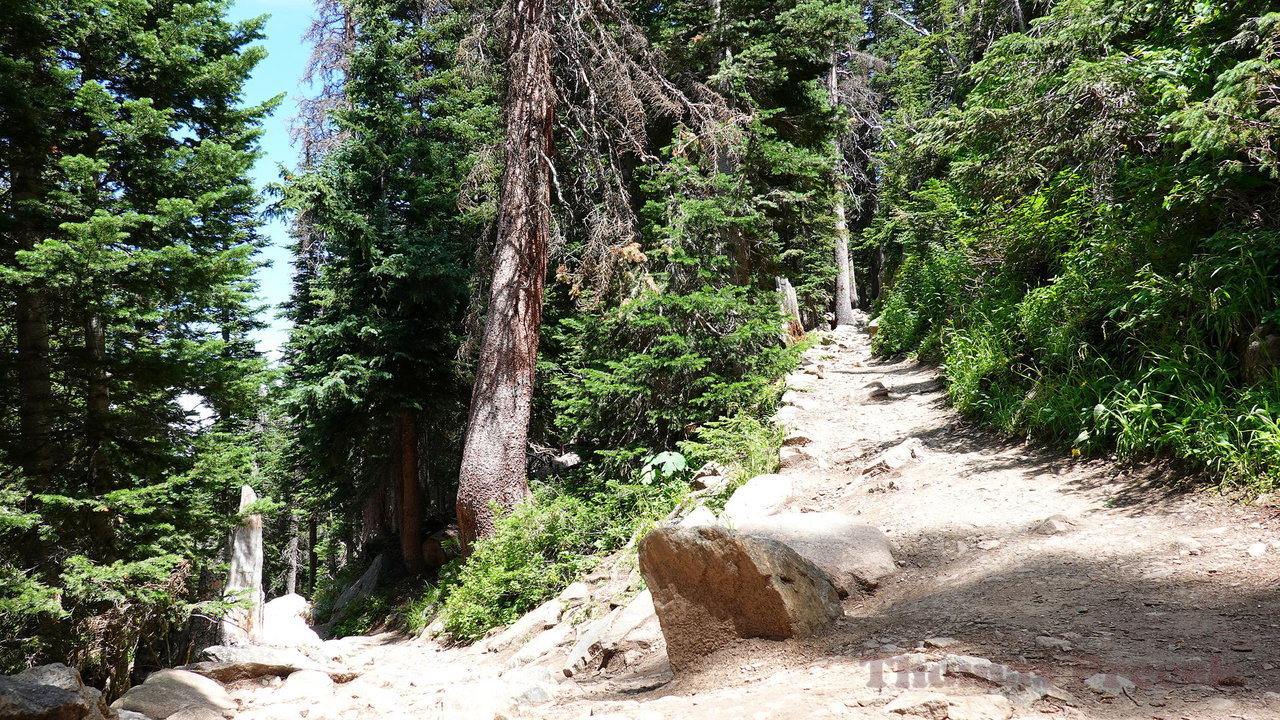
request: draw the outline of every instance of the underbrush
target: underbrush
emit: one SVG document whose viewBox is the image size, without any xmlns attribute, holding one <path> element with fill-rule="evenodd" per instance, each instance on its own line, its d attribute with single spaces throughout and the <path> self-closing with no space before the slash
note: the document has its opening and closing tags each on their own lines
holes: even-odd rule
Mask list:
<svg viewBox="0 0 1280 720">
<path fill-rule="evenodd" d="M 878 353 L 913 351 L 942 362 L 951 401 L 960 412 L 1012 434 L 1046 438 L 1078 454 L 1115 454 L 1121 458 L 1173 456 L 1190 461 L 1223 484 L 1259 492 L 1280 490 L 1280 370 L 1260 378 L 1247 378 L 1242 368 L 1242 350 L 1255 326 L 1275 316 L 1275 272 L 1280 263 L 1274 233 L 1225 233 L 1191 244 L 1195 252 L 1183 252 L 1161 265 L 1141 261 L 1153 252 L 1147 240 L 1120 235 L 1119 227 L 1107 223 L 1056 258 L 1056 275 L 1048 281 L 1029 286 L 1013 264 L 983 278 L 976 260 L 958 271 L 952 259 L 921 255 L 901 266 L 899 279 L 882 304 Z M 968 291 L 951 296 L 918 292 L 944 271 L 971 279 Z"/>
<path fill-rule="evenodd" d="M 419 608 L 439 608 L 442 628 L 454 641 L 475 642 L 491 629 L 511 623 L 595 567 L 607 555 L 635 544 L 631 542 L 649 531 L 689 495 L 688 477 L 705 462 L 717 462 L 739 482 L 756 474 L 775 471 L 782 433 L 770 424 L 747 412 L 702 425 L 695 440 L 680 443 L 681 451 L 652 454 L 629 475 L 602 480 L 591 467 L 569 479 L 534 486 L 533 498 L 499 520 L 495 535 L 478 541 L 466 563 L 454 562 L 442 572 L 439 585 L 429 589 L 430 600 L 418 598 Z M 428 612 L 418 611 L 419 622 L 425 625 Z M 723 505 L 724 497 L 710 499 Z"/>
</svg>

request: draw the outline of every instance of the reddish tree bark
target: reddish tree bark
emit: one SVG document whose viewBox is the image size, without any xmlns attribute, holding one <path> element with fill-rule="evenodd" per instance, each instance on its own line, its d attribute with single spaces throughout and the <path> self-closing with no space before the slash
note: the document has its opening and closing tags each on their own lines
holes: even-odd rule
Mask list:
<svg viewBox="0 0 1280 720">
<path fill-rule="evenodd" d="M 511 509 L 528 495 L 526 446 L 549 248 L 552 133 L 555 105 L 551 58 L 552 42 L 545 0 L 509 0 L 503 11 L 507 19 L 507 89 L 505 99 L 506 136 L 492 279 L 461 466 L 457 504 L 459 535 L 465 553 L 475 540 L 494 532 L 495 508 Z"/>
<path fill-rule="evenodd" d="M 412 413 L 406 411 L 399 416 L 400 434 L 400 479 L 401 483 L 399 515 L 400 537 L 403 560 L 407 570 L 412 573 L 419 573 L 424 568 L 422 546 L 420 512 L 420 492 L 418 483 L 417 438 L 416 424 Z"/>
</svg>

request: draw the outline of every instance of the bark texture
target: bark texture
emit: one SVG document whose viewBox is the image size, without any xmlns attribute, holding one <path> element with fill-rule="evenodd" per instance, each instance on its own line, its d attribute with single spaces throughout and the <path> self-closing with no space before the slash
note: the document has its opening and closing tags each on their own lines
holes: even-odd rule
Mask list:
<svg viewBox="0 0 1280 720">
<path fill-rule="evenodd" d="M 855 301 L 851 292 L 851 277 L 849 255 L 849 240 L 850 236 L 846 214 L 845 193 L 842 181 L 837 177 L 834 207 L 835 223 L 835 258 L 837 270 L 835 292 L 835 322 L 836 326 L 853 324 L 854 320 L 853 309 Z M 828 82 L 828 91 L 833 110 L 838 109 L 838 58 L 832 53 Z M 840 152 L 839 143 L 835 142 L 834 150 L 838 156 Z"/>
<path fill-rule="evenodd" d="M 420 513 L 421 497 L 418 480 L 417 433 L 415 418 L 411 413 L 405 412 L 399 416 L 400 436 L 400 479 L 401 485 L 399 515 L 399 532 L 403 562 L 410 573 L 420 573 L 424 568 L 422 545 Z"/>
<path fill-rule="evenodd" d="M 526 446 L 549 246 L 552 132 L 555 108 L 551 61 L 552 39 L 544 0 L 509 0 L 505 10 L 508 22 L 505 166 L 501 186 L 492 281 L 460 472 L 457 508 L 460 541 L 467 552 L 474 540 L 494 532 L 495 508 L 511 508 L 528 495 Z"/>
</svg>

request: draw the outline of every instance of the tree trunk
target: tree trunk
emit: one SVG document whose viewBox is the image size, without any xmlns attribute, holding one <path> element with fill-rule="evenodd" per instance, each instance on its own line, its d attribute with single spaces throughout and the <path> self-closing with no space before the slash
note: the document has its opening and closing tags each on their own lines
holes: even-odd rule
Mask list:
<svg viewBox="0 0 1280 720">
<path fill-rule="evenodd" d="M 495 508 L 512 508 L 527 496 L 526 447 L 549 247 L 552 132 L 555 103 L 550 59 L 552 46 L 544 0 L 507 0 L 510 17 L 507 44 L 508 87 L 505 100 L 506 128 L 505 161 L 498 212 L 498 231 L 493 261 L 493 275 L 459 478 L 457 513 L 461 545 L 467 553 L 473 541 L 495 531 Z"/>
<path fill-rule="evenodd" d="M 318 551 L 317 547 L 318 535 L 317 527 L 318 525 L 318 520 L 314 512 L 309 516 L 308 525 L 308 587 L 309 593 L 314 594 L 317 583 Z"/>
<path fill-rule="evenodd" d="M 420 573 L 424 567 L 422 551 L 420 508 L 421 502 L 418 478 L 417 438 L 416 425 L 413 415 L 406 411 L 399 416 L 400 434 L 400 477 L 401 487 L 399 513 L 399 532 L 403 561 L 407 570 L 411 573 Z"/>
<path fill-rule="evenodd" d="M 105 332 L 101 316 L 92 312 L 86 319 L 84 325 L 84 337 L 88 384 L 86 402 L 86 442 L 92 491 L 98 494 L 105 494 L 113 489 L 110 476 L 106 445 L 110 412 L 109 375 L 106 368 L 106 349 Z"/>
<path fill-rule="evenodd" d="M 845 198 L 843 189 L 838 189 L 834 207 L 836 240 L 835 244 L 836 276 L 835 301 L 836 326 L 853 324 L 854 320 L 853 310 L 854 302 L 851 290 L 851 268 L 849 258 L 849 236 L 845 208 Z"/>
<path fill-rule="evenodd" d="M 16 373 L 18 382 L 20 439 L 18 445 L 18 456 L 25 474 L 33 480 L 46 481 L 52 471 L 53 455 L 51 428 L 53 394 L 50 364 L 50 333 L 49 302 L 43 289 L 23 285 L 15 294 Z M 33 206 L 40 202 L 43 194 L 39 184 L 39 168 L 42 158 L 30 157 L 16 162 L 11 172 L 13 250 L 32 251 L 41 239 L 39 212 Z"/>
<path fill-rule="evenodd" d="M 835 307 L 835 326 L 850 325 L 854 322 L 850 282 L 851 278 L 849 256 L 849 233 L 846 214 L 846 193 L 841 178 L 836 177 L 834 206 L 835 224 L 835 260 L 837 269 L 834 301 Z M 838 112 L 838 57 L 834 51 L 831 55 L 828 82 L 829 99 L 833 110 Z M 838 139 L 833 139 L 833 150 L 838 158 L 841 154 Z"/>
</svg>

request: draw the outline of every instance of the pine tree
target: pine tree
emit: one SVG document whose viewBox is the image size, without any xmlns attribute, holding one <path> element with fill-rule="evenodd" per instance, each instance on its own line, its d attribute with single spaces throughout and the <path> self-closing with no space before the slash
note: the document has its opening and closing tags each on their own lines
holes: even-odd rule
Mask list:
<svg viewBox="0 0 1280 720">
<path fill-rule="evenodd" d="M 255 194 L 246 174 L 255 158 L 259 122 L 269 107 L 239 107 L 241 87 L 263 50 L 247 46 L 259 36 L 261 22 L 229 23 L 224 2 L 52 2 L 20 0 L 0 8 L 0 178 L 6 190 L 0 198 L 0 300 L 8 310 L 0 372 L 5 389 L 0 452 L 17 470 L 5 483 L 22 494 L 12 510 L 32 521 L 0 529 L 6 547 L 0 567 L 7 584 L 0 605 L 34 593 L 48 602 L 7 607 L 5 635 L 25 638 L 36 624 L 62 620 L 26 651 L 38 657 L 78 657 L 88 678 L 124 680 L 142 629 L 155 621 L 181 596 L 193 551 L 221 540 L 207 515 L 222 504 L 220 480 L 190 474 L 210 445 L 205 426 L 188 406 L 196 400 L 223 432 L 245 428 L 258 403 L 261 363 L 249 338 L 255 319 L 254 253 L 259 245 Z M 39 589 L 62 587 L 60 598 Z"/>
<path fill-rule="evenodd" d="M 301 173 L 287 182 L 282 207 L 294 212 L 298 275 L 289 311 L 296 324 L 286 351 L 290 417 L 296 438 L 295 458 L 313 508 L 334 513 L 347 527 L 360 523 L 359 536 L 393 543 L 406 569 L 421 569 L 421 529 L 428 515 L 446 516 L 452 487 L 423 486 L 425 478 L 450 478 L 456 474 L 461 418 L 467 388 L 456 368 L 476 244 L 491 210 L 482 202 L 470 210 L 459 209 L 459 200 L 471 179 L 483 187 L 488 170 L 481 153 L 495 122 L 486 82 L 465 84 L 454 62 L 467 16 L 442 7 L 424 14 L 417 3 L 348 2 L 329 19 L 337 34 L 317 47 L 328 52 L 317 64 L 334 70 L 323 89 L 324 134 L 305 143 L 313 151 Z M 393 550 L 375 542 L 370 548 Z"/>
</svg>

